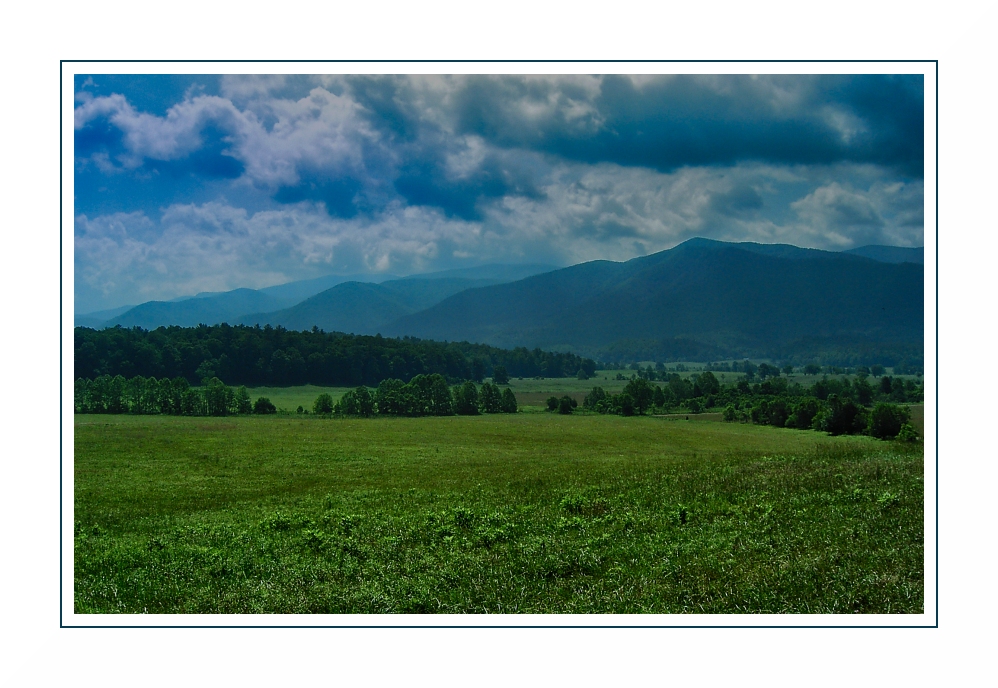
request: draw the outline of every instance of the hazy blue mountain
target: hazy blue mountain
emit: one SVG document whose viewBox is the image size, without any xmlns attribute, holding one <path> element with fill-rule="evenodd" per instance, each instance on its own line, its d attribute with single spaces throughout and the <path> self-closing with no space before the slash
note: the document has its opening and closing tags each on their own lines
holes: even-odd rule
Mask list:
<svg viewBox="0 0 998 688">
<path fill-rule="evenodd" d="M 499 280 L 438 277 L 434 276 L 429 278 L 410 278 L 388 281 L 380 284 L 349 282 L 337 285 L 294 306 L 274 312 L 248 314 L 238 321 L 248 325 L 261 324 L 280 325 L 291 330 L 304 330 L 316 326 L 323 330 L 360 334 L 376 334 L 385 325 L 404 315 L 425 309 L 454 294 L 470 288 L 496 284 Z"/>
<path fill-rule="evenodd" d="M 696 239 L 669 250 L 622 263 L 594 261 L 503 284 L 460 292 L 421 312 L 403 316 L 381 331 L 386 337 L 407 335 L 439 340 L 483 342 L 502 347 L 523 346 L 594 352 L 627 340 L 668 342 L 681 340 L 687 348 L 699 346 L 709 352 L 768 351 L 803 338 L 832 337 L 882 341 L 921 342 L 923 328 L 922 267 L 908 263 L 886 264 L 852 255 L 786 246 L 738 244 Z"/>
<path fill-rule="evenodd" d="M 421 274 L 411 275 L 400 279 L 408 280 L 419 279 L 434 279 L 457 278 L 494 280 L 494 283 L 500 283 L 516 281 L 527 277 L 558 269 L 558 266 L 543 264 L 487 264 L 470 268 L 461 268 Z"/>
<path fill-rule="evenodd" d="M 320 293 L 336 285 L 349 282 L 378 283 L 399 278 L 395 275 L 356 275 L 328 275 L 317 278 L 292 282 L 259 289 L 258 291 L 284 301 L 289 305 L 301 302 L 303 300 Z"/>
<path fill-rule="evenodd" d="M 877 245 L 868 245 L 848 250 L 842 253 L 857 255 L 887 263 L 903 263 L 924 264 L 924 247 L 913 248 Z"/>
<path fill-rule="evenodd" d="M 428 307 L 463 288 L 508 282 L 556 268 L 542 264 L 514 265 L 490 264 L 472 268 L 464 268 L 409 276 L 404 278 L 393 275 L 331 275 L 277 285 L 256 290 L 240 289 L 224 292 L 203 292 L 166 301 L 152 301 L 136 306 L 128 306 L 76 316 L 74 325 L 98 329 L 113 325 L 136 326 L 151 329 L 161 326 L 177 325 L 216 324 L 220 322 L 261 322 L 270 319 L 269 315 L 281 309 L 281 323 L 312 321 L 349 326 L 362 326 L 369 329 L 405 314 Z M 402 289 L 406 294 L 395 310 L 388 305 L 397 299 L 400 287 L 390 289 L 395 295 L 385 295 L 386 301 L 380 302 L 375 297 L 377 290 L 347 290 L 357 298 L 373 300 L 367 305 L 375 311 L 369 316 L 361 314 L 366 302 L 362 301 L 355 306 L 337 306 L 341 313 L 355 312 L 356 316 L 321 315 L 321 306 L 314 303 L 287 315 L 283 311 L 333 287 L 350 282 L 376 284 L 397 281 L 427 281 L 440 281 L 438 285 L 415 286 Z M 383 313 L 388 320 L 379 320 L 378 313 Z"/>
<path fill-rule="evenodd" d="M 253 311 L 274 310 L 286 306 L 287 302 L 253 289 L 238 289 L 232 291 L 198 298 L 194 297 L 178 301 L 151 301 L 134 307 L 119 315 L 104 322 L 103 326 L 120 325 L 124 327 L 138 326 L 147 329 L 154 329 L 160 326 L 177 325 L 189 327 L 203 323 L 208 324 L 216 324 L 224 322 L 234 323 L 242 314 Z"/>
<path fill-rule="evenodd" d="M 89 327 L 95 329 L 102 327 L 105 322 L 122 314 L 134 307 L 133 305 L 120 306 L 121 307 L 82 314 L 74 315 L 74 327 Z"/>
</svg>

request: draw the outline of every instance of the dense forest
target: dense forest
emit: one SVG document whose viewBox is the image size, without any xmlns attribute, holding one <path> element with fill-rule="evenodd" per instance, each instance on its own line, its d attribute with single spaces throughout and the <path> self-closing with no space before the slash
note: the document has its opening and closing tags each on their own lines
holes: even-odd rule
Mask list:
<svg viewBox="0 0 998 688">
<path fill-rule="evenodd" d="M 158 328 L 152 331 L 116 327 L 100 330 L 79 327 L 74 330 L 75 378 L 93 378 L 104 376 L 171 378 L 182 377 L 193 385 L 215 376 L 229 385 L 292 385 L 375 386 L 389 377 L 408 381 L 418 375 L 440 374 L 451 382 L 470 380 L 480 382 L 501 365 L 512 377 L 554 377 L 575 376 L 580 370 L 592 376 L 596 368 L 595 361 L 568 353 L 557 353 L 521 348 L 506 350 L 482 344 L 436 342 L 409 338 L 398 339 L 326 333 L 318 329 L 302 332 L 281 328 L 219 325 L 211 326 Z"/>
</svg>

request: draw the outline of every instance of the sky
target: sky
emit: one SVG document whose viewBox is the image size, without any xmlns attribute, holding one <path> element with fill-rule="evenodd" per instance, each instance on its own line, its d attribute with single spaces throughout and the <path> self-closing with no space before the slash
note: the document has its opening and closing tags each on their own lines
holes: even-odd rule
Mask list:
<svg viewBox="0 0 998 688">
<path fill-rule="evenodd" d="M 492 263 L 540 263 L 563 266 L 596 259 L 625 260 L 667 249 L 695 236 L 840 250 L 871 244 L 923 246 L 923 77 L 919 75 L 493 76 L 147 75 L 78 75 L 76 79 L 74 161 L 74 281 L 76 313 L 242 287 L 257 288 L 334 273 L 402 275 Z"/>
</svg>

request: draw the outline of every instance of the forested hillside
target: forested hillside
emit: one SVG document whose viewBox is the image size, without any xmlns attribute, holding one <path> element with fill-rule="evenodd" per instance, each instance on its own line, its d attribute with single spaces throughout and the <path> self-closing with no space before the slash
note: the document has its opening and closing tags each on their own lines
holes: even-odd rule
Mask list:
<svg viewBox="0 0 998 688">
<path fill-rule="evenodd" d="M 573 377 L 581 369 L 592 375 L 596 362 L 568 353 L 556 353 L 520 348 L 505 350 L 481 344 L 439 342 L 327 333 L 317 329 L 300 333 L 279 328 L 219 325 L 190 328 L 172 327 L 153 330 L 114 328 L 102 330 L 76 328 L 74 334 L 74 378 L 93 378 L 103 375 L 184 378 L 193 384 L 215 376 L 228 385 L 376 385 L 387 377 L 407 381 L 418 375 L 440 374 L 451 380 L 483 380 L 500 364 L 513 376 Z"/>
<path fill-rule="evenodd" d="M 909 263 L 893 264 L 846 254 L 778 245 L 736 244 L 696 239 L 659 253 L 621 263 L 595 261 L 509 283 L 459 293 L 422 312 L 401 318 L 383 333 L 436 339 L 477 341 L 503 347 L 524 346 L 570 350 L 598 358 L 638 359 L 638 349 L 656 353 L 653 360 L 674 359 L 693 352 L 698 358 L 749 357 L 790 359 L 812 357 L 816 347 L 832 358 L 867 350 L 875 357 L 885 351 L 920 359 L 923 334 L 923 266 Z"/>
</svg>

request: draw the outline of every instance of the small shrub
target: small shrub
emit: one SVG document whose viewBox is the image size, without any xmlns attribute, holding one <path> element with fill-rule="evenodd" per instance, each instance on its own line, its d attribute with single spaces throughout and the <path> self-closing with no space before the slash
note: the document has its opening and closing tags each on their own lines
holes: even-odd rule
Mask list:
<svg viewBox="0 0 998 688">
<path fill-rule="evenodd" d="M 918 435 L 913 426 L 909 423 L 905 422 L 902 425 L 896 437 L 897 441 L 912 442 L 916 442 L 918 439 Z"/>
</svg>

